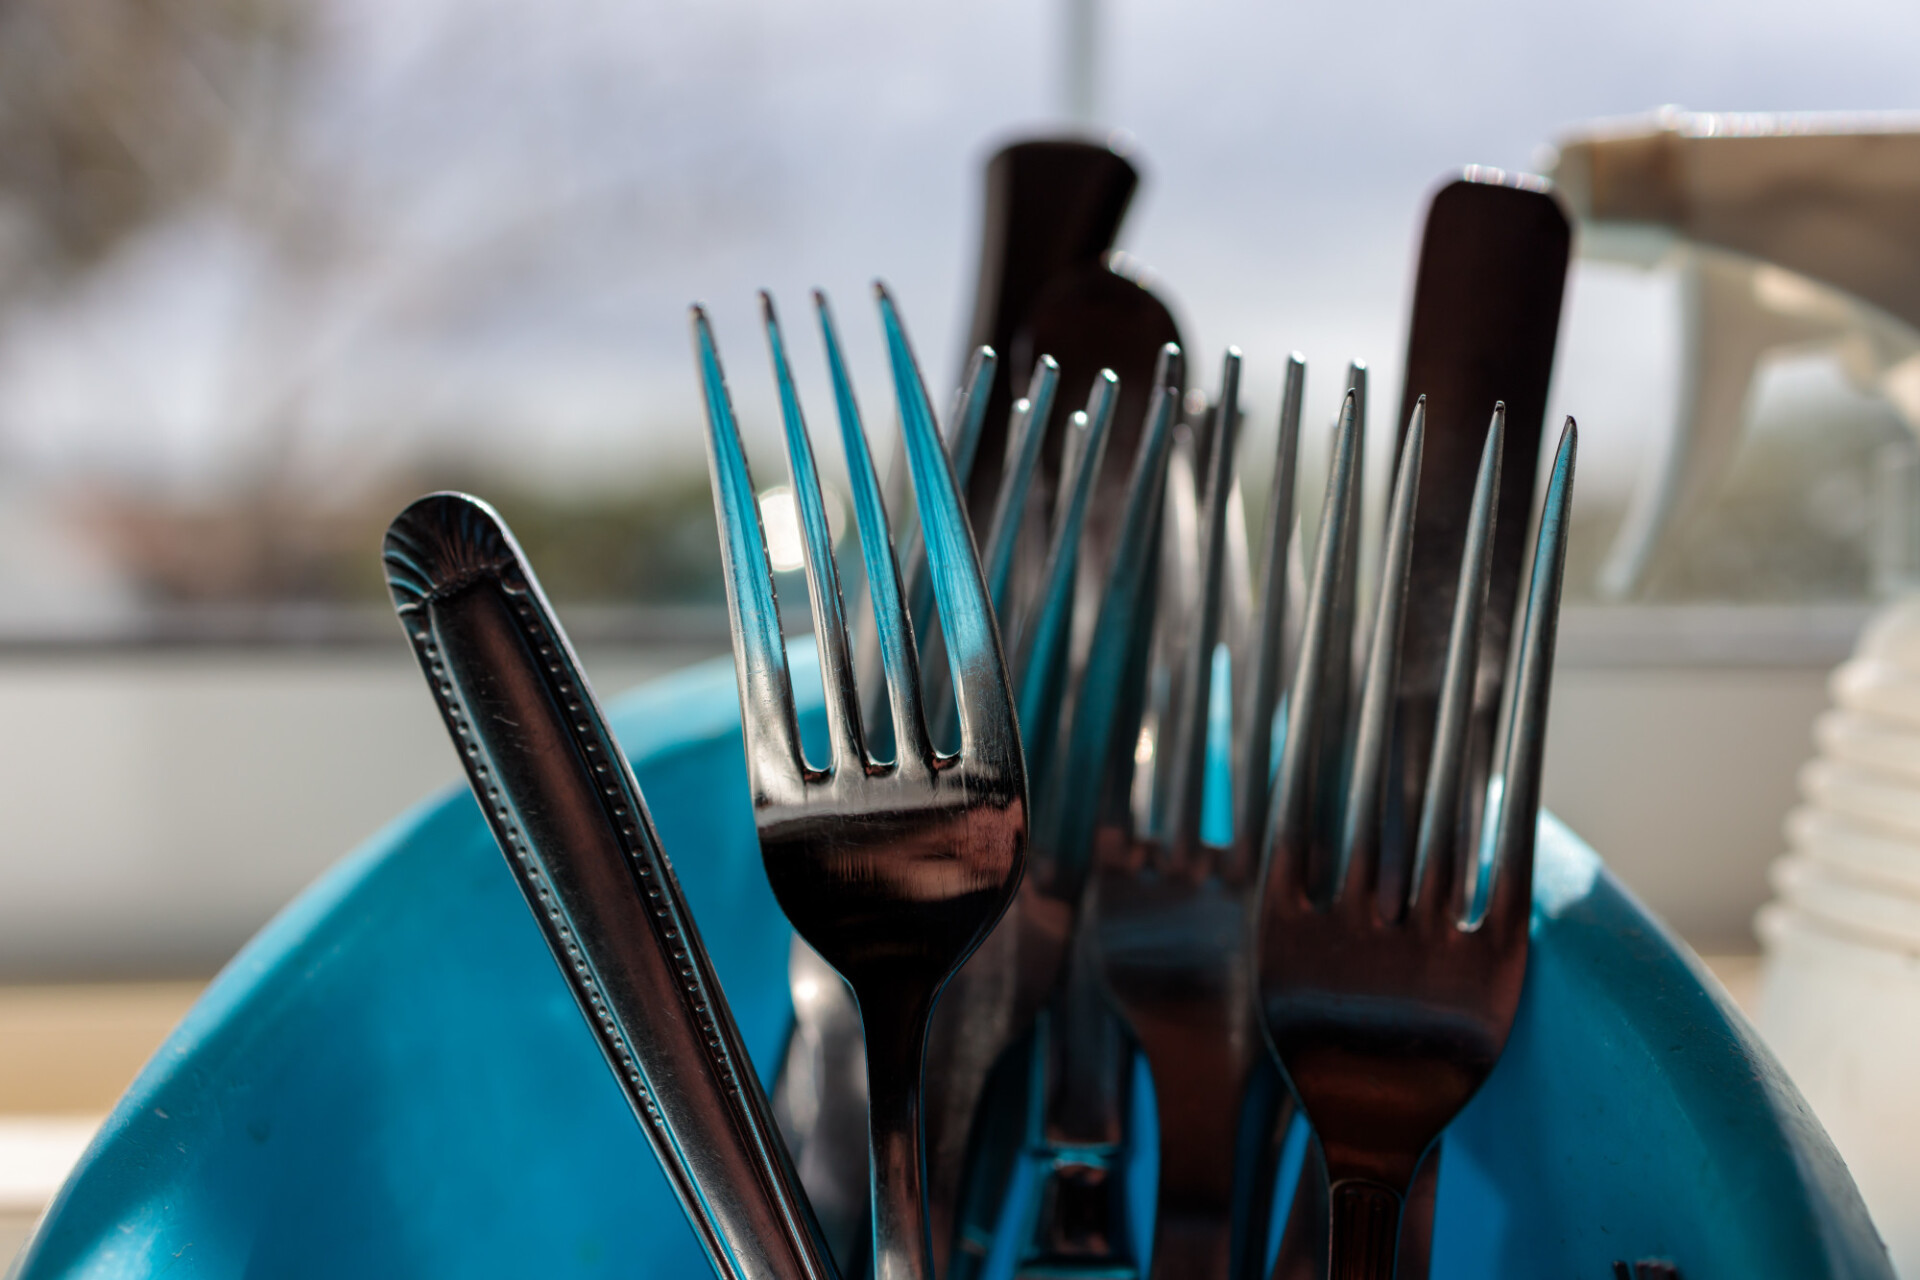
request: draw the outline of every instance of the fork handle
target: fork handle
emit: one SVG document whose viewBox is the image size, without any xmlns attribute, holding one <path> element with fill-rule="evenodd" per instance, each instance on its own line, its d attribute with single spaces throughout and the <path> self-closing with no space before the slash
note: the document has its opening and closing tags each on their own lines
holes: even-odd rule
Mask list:
<svg viewBox="0 0 1920 1280">
<path fill-rule="evenodd" d="M 1336 1182 L 1331 1189 L 1331 1229 L 1328 1280 L 1393 1280 L 1402 1203 L 1400 1192 L 1379 1183 L 1353 1179 Z"/>
<path fill-rule="evenodd" d="M 1244 1114 L 1249 1071 L 1181 1050 L 1181 1034 L 1210 1034 L 1225 1038 L 1218 1024 L 1202 1024 L 1195 1030 L 1170 1033 L 1164 1024 L 1139 1037 L 1153 1077 L 1160 1148 L 1150 1280 L 1207 1280 L 1234 1275 L 1236 1153 Z M 1136 1031 L 1149 1024 L 1135 1019 Z"/>
<path fill-rule="evenodd" d="M 924 1055 L 931 1008 L 925 1001 L 890 990 L 882 994 L 854 986 L 860 1000 L 868 1066 L 870 1168 L 873 1233 L 874 1280 L 934 1280 L 925 1201 L 925 1172 L 922 1115 Z"/>
</svg>

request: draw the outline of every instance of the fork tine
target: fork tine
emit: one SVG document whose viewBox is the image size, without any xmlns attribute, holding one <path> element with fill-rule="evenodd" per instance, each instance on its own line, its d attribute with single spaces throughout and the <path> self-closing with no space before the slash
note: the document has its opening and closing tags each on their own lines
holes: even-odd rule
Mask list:
<svg viewBox="0 0 1920 1280">
<path fill-rule="evenodd" d="M 1183 705 L 1187 646 L 1198 624 L 1203 544 L 1203 471 L 1199 456 L 1210 408 L 1197 420 L 1187 413 L 1174 425 L 1161 520 L 1160 561 L 1156 568 L 1156 598 L 1150 623 L 1142 733 L 1135 745 L 1147 748 L 1134 771 L 1140 807 L 1136 829 L 1152 833 L 1154 850 L 1167 845 L 1170 820 L 1180 780 L 1175 767 L 1178 708 Z"/>
<path fill-rule="evenodd" d="M 1356 359 L 1349 364 L 1347 386 L 1354 396 L 1355 417 L 1354 518 L 1347 526 L 1336 583 L 1333 627 L 1342 657 L 1324 676 L 1330 688 L 1324 704 L 1327 725 L 1332 726 L 1320 743 L 1321 759 L 1316 766 L 1322 790 L 1338 788 L 1344 773 L 1344 733 L 1350 713 L 1359 639 L 1358 580 L 1364 508 L 1364 486 L 1369 377 L 1367 364 Z M 1316 802 L 1316 821 L 1334 822 L 1342 807 L 1323 796 Z M 1324 847 L 1334 847 L 1338 832 L 1323 828 L 1314 837 Z"/>
<path fill-rule="evenodd" d="M 1577 446 L 1577 428 L 1571 416 L 1566 421 L 1552 471 L 1537 536 L 1507 734 L 1492 865 L 1493 882 L 1486 922 L 1498 938 L 1525 934 L 1529 921 L 1536 827 L 1539 805 L 1547 716 L 1568 532 L 1568 519 Z"/>
<path fill-rule="evenodd" d="M 1027 395 L 1015 405 L 1010 439 L 1013 451 L 996 500 L 985 564 L 987 586 L 998 618 L 1007 612 L 1006 591 L 1031 484 L 1045 436 L 1059 375 L 1059 366 L 1051 356 L 1043 355 L 1035 365 Z"/>
<path fill-rule="evenodd" d="M 1197 845 L 1202 823 L 1214 653 L 1219 639 L 1226 545 L 1227 498 L 1232 481 L 1237 429 L 1241 352 L 1230 346 L 1223 359 L 1220 393 L 1206 461 L 1199 605 L 1195 629 L 1185 656 L 1187 666 L 1182 685 L 1184 704 L 1174 709 L 1171 808 L 1167 834 L 1176 858 Z"/>
<path fill-rule="evenodd" d="M 1127 487 L 1117 541 L 1102 587 L 1092 642 L 1076 693 L 1066 755 L 1065 776 L 1095 778 L 1124 777 L 1120 753 L 1131 759 L 1143 695 L 1138 678 L 1153 620 L 1156 574 L 1174 417 L 1179 403 L 1172 376 L 1181 356 L 1178 346 L 1166 344 L 1158 357 L 1146 418 Z M 1058 794 L 1059 806 L 1041 816 L 1050 837 L 1046 844 L 1055 857 L 1083 865 L 1104 796 L 1101 786 L 1050 788 Z M 1112 800 L 1125 804 L 1126 787 Z"/>
<path fill-rule="evenodd" d="M 880 652 L 897 760 L 923 761 L 931 757 L 928 732 L 918 697 L 900 697 L 897 690 L 919 690 L 918 664 L 911 619 L 903 605 L 900 580 L 885 504 L 829 303 L 823 291 L 815 291 L 814 298 L 833 386 Z"/>
<path fill-rule="evenodd" d="M 1090 424 L 1087 407 L 1072 412 L 1062 433 L 1058 472 L 1058 486 L 1065 486 L 1077 470 L 1081 459 L 1081 451 L 1085 448 Z M 1057 492 L 1054 499 L 1053 519 L 1048 532 L 1048 545 L 1059 530 L 1062 505 L 1061 494 Z M 1089 407 L 1098 392 L 1099 378 L 1089 390 Z M 1102 377 L 1113 371 L 1102 368 Z"/>
<path fill-rule="evenodd" d="M 993 348 L 984 345 L 974 349 L 952 403 L 947 449 L 959 487 L 965 492 L 975 463 L 998 358 Z M 913 522 L 898 531 L 896 563 L 900 565 L 907 615 L 917 626 L 916 665 L 932 652 L 937 629 L 932 618 L 933 589 L 920 528 Z M 906 491 L 907 481 L 896 463 L 890 484 L 901 506 L 893 514 L 899 515 L 910 507 L 912 495 Z M 879 698 L 886 696 L 886 686 L 878 680 L 867 696 L 870 720 L 879 719 Z M 945 705 L 947 690 L 936 679 L 927 694 L 935 706 Z"/>
<path fill-rule="evenodd" d="M 1248 657 L 1246 705 L 1241 709 L 1241 742 L 1233 775 L 1238 811 L 1234 828 L 1237 842 L 1250 845 L 1264 820 L 1269 800 L 1273 722 L 1279 695 L 1288 594 L 1288 550 L 1294 518 L 1299 429 L 1304 388 L 1305 361 L 1297 351 L 1289 356 L 1282 397 L 1275 462 L 1263 543 L 1259 604 L 1254 623 L 1254 650 Z"/>
<path fill-rule="evenodd" d="M 956 391 L 949 420 L 951 433 L 948 449 L 957 481 L 963 488 L 969 484 L 976 460 L 998 356 L 992 347 L 983 345 L 972 351 L 960 386 Z"/>
<path fill-rule="evenodd" d="M 990 525 L 983 570 L 995 618 L 1004 625 L 1013 612 L 1008 596 L 1011 573 L 1025 523 L 1030 488 L 1046 433 L 1059 374 L 1057 362 L 1044 354 L 1035 365 L 1028 395 L 1015 403 L 1011 416 L 1007 458 Z M 942 668 L 934 667 L 921 687 L 933 718 L 932 741 L 941 748 L 954 741 L 957 709 Z M 1009 648 L 1014 637 L 1003 629 L 1002 645 Z M 964 495 L 965 481 L 956 476 L 956 483 Z M 927 632 L 931 632 L 932 622 L 923 611 Z M 926 656 L 931 661 L 936 650 L 930 645 Z"/>
<path fill-rule="evenodd" d="M 953 401 L 947 450 L 957 482 L 963 489 L 969 484 L 976 459 L 998 357 L 992 347 L 983 345 L 974 350 Z M 901 531 L 907 593 L 906 601 L 911 617 L 925 621 L 933 605 L 933 590 L 920 529 L 916 526 Z"/>
<path fill-rule="evenodd" d="M 1095 380 L 1085 411 L 1074 414 L 1075 462 L 1059 504 L 1042 577 L 1042 592 L 1026 635 L 1012 639 L 1022 739 L 1028 746 L 1030 791 L 1042 798 L 1050 793 L 1034 769 L 1053 772 L 1059 713 L 1065 689 L 1065 670 L 1081 542 L 1096 475 L 1101 465 L 1118 396 L 1118 378 L 1105 368 Z"/>
<path fill-rule="evenodd" d="M 1358 432 L 1356 392 L 1349 388 L 1341 410 L 1311 574 L 1299 652 L 1288 696 L 1288 722 L 1266 828 L 1266 899 L 1299 902 L 1311 891 L 1309 824 L 1313 814 L 1312 796 L 1324 754 L 1318 739 L 1339 736 L 1342 726 L 1329 715 L 1330 671 L 1344 670 L 1346 635 L 1335 628 L 1348 526 L 1355 522 L 1358 491 Z"/>
<path fill-rule="evenodd" d="M 1063 537 L 1071 532 L 1077 537 L 1077 527 L 1084 522 L 1085 506 L 1076 507 L 1073 495 L 1080 494 L 1091 502 L 1093 479 L 1106 445 L 1107 432 L 1117 408 L 1120 385 L 1118 376 L 1111 368 L 1101 368 L 1089 391 L 1086 407 L 1074 414 L 1073 427 L 1063 445 L 1063 461 L 1070 463 L 1062 472 L 1068 479 L 1067 495 L 1057 501 L 1048 544 L 1050 549 Z M 1086 472 L 1086 486 L 1083 494 L 1080 485 L 1081 474 Z"/>
<path fill-rule="evenodd" d="M 800 516 L 808 587 L 817 638 L 831 755 L 830 767 L 865 768 L 867 757 L 837 569 L 813 451 L 793 380 L 772 296 L 763 290 L 759 298 L 780 401 L 792 487 Z"/>
<path fill-rule="evenodd" d="M 1442 680 L 1432 754 L 1416 842 L 1413 907 L 1437 916 L 1446 913 L 1462 914 L 1457 898 L 1466 848 L 1462 814 L 1467 783 L 1468 743 L 1472 725 L 1472 705 L 1484 611 L 1490 577 L 1503 451 L 1505 405 L 1495 405 L 1470 509 Z"/>
<path fill-rule="evenodd" d="M 1402 629 L 1410 576 L 1414 510 L 1421 468 L 1424 437 L 1423 401 L 1416 408 L 1404 440 L 1391 501 L 1377 605 L 1354 740 L 1343 845 L 1344 866 L 1338 896 L 1352 907 L 1368 902 L 1379 886 L 1383 816 L 1402 643 Z M 1397 906 L 1387 916 L 1399 915 Z"/>
<path fill-rule="evenodd" d="M 723 562 L 745 738 L 754 788 L 758 793 L 776 789 L 786 799 L 802 785 L 805 775 L 773 580 L 754 490 L 708 316 L 697 304 L 690 313 L 707 412 L 710 473 L 721 535 Z"/>
<path fill-rule="evenodd" d="M 876 284 L 907 453 L 960 716 L 961 754 L 991 772 L 1024 779 L 1023 763 L 1003 655 L 976 549 L 947 454 L 942 447 L 922 377 L 892 299 L 883 284 Z"/>
</svg>

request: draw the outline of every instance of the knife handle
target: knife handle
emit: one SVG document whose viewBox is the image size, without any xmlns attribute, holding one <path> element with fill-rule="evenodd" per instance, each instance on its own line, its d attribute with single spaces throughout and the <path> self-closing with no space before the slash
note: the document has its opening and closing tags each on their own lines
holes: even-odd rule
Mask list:
<svg viewBox="0 0 1920 1280">
<path fill-rule="evenodd" d="M 563 974 L 717 1274 L 728 1280 L 834 1280 L 836 1273 L 705 949 L 627 762 L 582 674 L 571 647 L 512 536 L 490 506 L 466 495 L 441 493 L 421 498 L 396 517 L 385 538 L 384 561 L 392 600 L 467 772 L 476 798 Z"/>
<path fill-rule="evenodd" d="M 1004 146 L 986 164 L 979 269 L 967 349 L 988 345 L 1005 358 L 1050 285 L 1082 268 L 1097 267 L 1115 239 L 1140 176 L 1126 157 L 1108 145 L 1065 137 L 1032 139 Z M 967 485 L 969 510 L 979 528 L 985 528 L 999 486 L 1015 387 L 1025 387 L 1033 356 L 1018 370 L 1002 359 L 989 396 L 973 477 Z M 1079 396 L 1098 368 L 1087 369 Z M 1080 400 L 1060 401 L 1074 407 Z"/>
</svg>

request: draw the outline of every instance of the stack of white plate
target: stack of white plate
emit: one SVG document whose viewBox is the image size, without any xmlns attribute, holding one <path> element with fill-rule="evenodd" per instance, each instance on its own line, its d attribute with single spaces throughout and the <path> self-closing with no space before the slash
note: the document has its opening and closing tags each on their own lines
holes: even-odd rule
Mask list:
<svg viewBox="0 0 1920 1280">
<path fill-rule="evenodd" d="M 1920 1277 L 1920 599 L 1891 606 L 1869 626 L 1854 657 L 1835 672 L 1831 685 L 1836 706 L 1815 723 L 1819 755 L 1801 774 L 1805 802 L 1787 821 L 1790 853 L 1774 865 L 1772 879 L 1778 898 L 1761 911 L 1757 927 L 1766 951 L 1758 1011 L 1761 1029 L 1845 1157 L 1902 1276 Z"/>
</svg>

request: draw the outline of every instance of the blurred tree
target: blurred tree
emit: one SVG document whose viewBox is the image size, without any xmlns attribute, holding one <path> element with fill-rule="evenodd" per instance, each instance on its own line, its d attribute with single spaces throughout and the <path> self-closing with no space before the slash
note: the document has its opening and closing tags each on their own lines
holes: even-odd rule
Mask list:
<svg viewBox="0 0 1920 1280">
<path fill-rule="evenodd" d="M 264 122 L 257 115 L 291 87 L 293 65 L 306 42 L 313 10 L 292 0 L 0 0 L 0 281 L 17 295 L 22 287 L 57 285 L 101 261 L 133 233 L 225 181 L 237 154 Z"/>
</svg>

